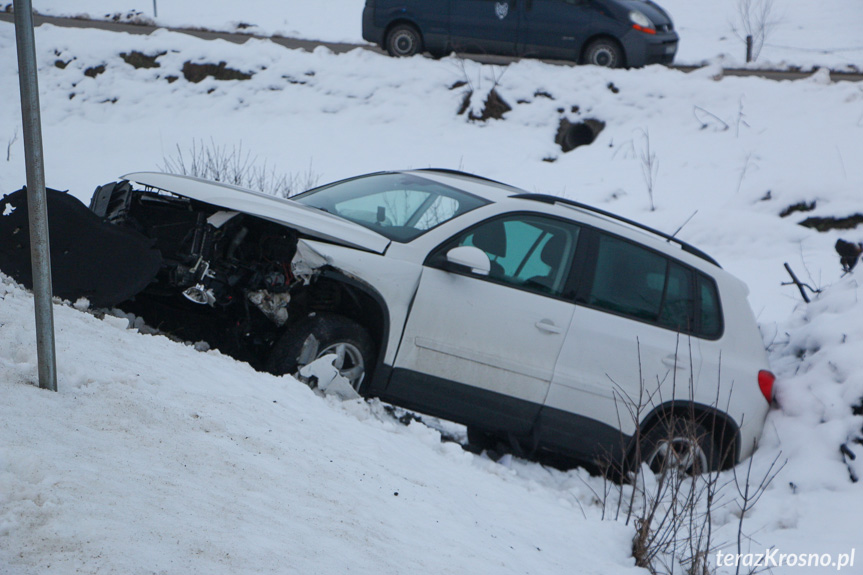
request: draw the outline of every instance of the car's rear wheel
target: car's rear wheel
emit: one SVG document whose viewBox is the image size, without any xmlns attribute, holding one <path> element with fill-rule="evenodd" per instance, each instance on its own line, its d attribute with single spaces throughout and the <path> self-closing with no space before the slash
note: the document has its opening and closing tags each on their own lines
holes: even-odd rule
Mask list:
<svg viewBox="0 0 863 575">
<path fill-rule="evenodd" d="M 420 53 L 422 49 L 422 40 L 419 31 L 413 26 L 409 24 L 398 24 L 389 31 L 385 44 L 389 55 L 395 57 L 409 57 Z"/>
<path fill-rule="evenodd" d="M 336 356 L 334 363 L 340 374 L 347 379 L 355 390 L 360 393 L 374 364 L 375 354 L 374 344 L 366 329 L 353 320 L 337 314 L 327 313 L 317 313 L 306 318 L 289 328 L 273 347 L 266 365 L 266 370 L 277 375 L 286 374 L 294 374 L 298 371 L 301 353 L 308 342 L 313 341 L 316 348 L 312 350 L 311 357 L 302 359 L 312 360 L 331 354 Z"/>
<path fill-rule="evenodd" d="M 698 475 L 721 468 L 721 452 L 709 430 L 699 423 L 683 418 L 672 417 L 669 421 L 660 421 L 650 429 L 641 441 L 641 451 L 642 462 L 647 464 L 654 473 L 661 473 L 669 471 Z"/>
<path fill-rule="evenodd" d="M 590 43 L 585 49 L 583 61 L 587 64 L 611 68 L 618 68 L 624 66 L 624 57 L 623 50 L 617 42 L 608 38 L 600 38 Z"/>
</svg>

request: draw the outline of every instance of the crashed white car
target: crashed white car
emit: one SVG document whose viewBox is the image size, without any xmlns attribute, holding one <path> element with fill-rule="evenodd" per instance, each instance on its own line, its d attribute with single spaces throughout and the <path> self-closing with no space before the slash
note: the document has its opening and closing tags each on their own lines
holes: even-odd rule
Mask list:
<svg viewBox="0 0 863 575">
<path fill-rule="evenodd" d="M 642 452 L 650 463 L 675 457 L 677 464 L 699 471 L 727 466 L 752 453 L 772 398 L 773 379 L 743 283 L 722 270 L 709 256 L 675 238 L 597 209 L 557 197 L 534 194 L 476 176 L 444 170 L 419 170 L 366 175 L 319 187 L 288 200 L 197 178 L 159 173 L 134 173 L 96 190 L 89 211 L 66 194 L 54 193 L 49 197 L 56 291 L 65 298 L 88 297 L 95 306 L 117 306 L 184 340 L 203 341 L 272 374 L 292 373 L 318 357 L 334 353 L 337 367 L 357 391 L 403 407 L 465 424 L 473 441 L 501 441 L 528 456 L 547 451 L 582 460 L 624 460 Z M 0 237 L 0 269 L 26 283 L 25 239 L 13 247 L 10 218 L 26 216 L 14 193 L 3 200 Z"/>
</svg>

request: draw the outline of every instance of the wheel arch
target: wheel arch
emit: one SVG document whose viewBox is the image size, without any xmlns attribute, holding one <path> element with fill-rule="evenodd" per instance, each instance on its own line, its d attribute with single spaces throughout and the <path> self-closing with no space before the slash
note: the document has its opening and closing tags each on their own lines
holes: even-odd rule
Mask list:
<svg viewBox="0 0 863 575">
<path fill-rule="evenodd" d="M 370 285 L 356 278 L 347 275 L 335 269 L 327 269 L 322 271 L 321 277 L 339 284 L 341 288 L 347 296 L 345 304 L 337 311 L 354 320 L 367 330 L 375 345 L 377 357 L 368 380 L 372 390 L 378 389 L 378 384 L 385 385 L 386 373 L 383 362 L 386 353 L 390 330 L 390 314 L 384 298 L 378 291 Z"/>
<path fill-rule="evenodd" d="M 627 454 L 627 459 L 630 459 L 638 447 L 637 442 L 663 421 L 669 421 L 679 418 L 689 420 L 700 424 L 709 431 L 715 444 L 719 446 L 722 460 L 722 469 L 727 469 L 736 464 L 739 458 L 741 437 L 739 426 L 730 416 L 715 407 L 686 400 L 671 400 L 656 407 L 643 418 L 636 433 L 632 438 Z"/>
</svg>

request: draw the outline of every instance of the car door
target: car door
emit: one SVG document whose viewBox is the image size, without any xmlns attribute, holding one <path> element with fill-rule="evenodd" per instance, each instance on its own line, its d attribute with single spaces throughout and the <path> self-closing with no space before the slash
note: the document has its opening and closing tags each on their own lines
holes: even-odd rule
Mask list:
<svg viewBox="0 0 863 575">
<path fill-rule="evenodd" d="M 516 53 L 516 44 L 518 40 L 520 13 L 520 3 L 527 0 L 451 0 L 450 27 L 451 42 L 454 49 L 461 52 L 482 53 L 510 55 Z"/>
<path fill-rule="evenodd" d="M 573 314 L 569 273 L 580 230 L 567 222 L 536 214 L 519 213 L 496 217 L 464 231 L 432 252 L 427 259 L 406 325 L 386 395 L 409 407 L 493 431 L 505 431 L 520 434 L 529 432 L 546 397 L 557 359 Z M 465 270 L 447 270 L 446 252 L 458 246 L 474 246 L 484 251 L 491 261 L 491 271 L 484 277 Z"/>
<path fill-rule="evenodd" d="M 655 407 L 675 399 L 689 399 L 698 391 L 689 387 L 718 374 L 702 373 L 702 341 L 689 335 L 693 330 L 696 302 L 696 275 L 690 268 L 634 242 L 597 231 L 592 238 L 595 267 L 580 288 L 572 324 L 566 336 L 543 413 L 544 441 L 552 445 L 597 456 L 620 447 L 622 438 L 633 433 L 637 420 L 641 420 Z"/>
<path fill-rule="evenodd" d="M 573 60 L 578 58 L 581 47 L 590 34 L 594 12 L 588 0 L 524 0 L 527 2 L 522 23 L 522 40 L 524 55 L 534 57 L 560 58 Z"/>
</svg>

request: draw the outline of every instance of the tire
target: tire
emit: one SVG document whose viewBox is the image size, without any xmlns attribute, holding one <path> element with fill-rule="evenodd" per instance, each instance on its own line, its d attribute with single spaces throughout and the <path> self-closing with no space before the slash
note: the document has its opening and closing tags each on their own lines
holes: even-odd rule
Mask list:
<svg viewBox="0 0 863 575">
<path fill-rule="evenodd" d="M 584 51 L 583 63 L 593 65 L 611 68 L 620 68 L 625 64 L 623 50 L 617 42 L 611 39 L 605 38 L 600 38 L 590 43 Z"/>
<path fill-rule="evenodd" d="M 690 475 L 697 475 L 721 469 L 721 461 L 720 450 L 710 432 L 702 425 L 683 418 L 672 418 L 671 420 L 659 422 L 650 429 L 641 441 L 641 462 L 632 462 L 636 464 L 647 463 L 651 470 L 657 474 L 672 470 Z"/>
<path fill-rule="evenodd" d="M 359 393 L 363 390 L 367 381 L 367 376 L 374 364 L 375 358 L 374 344 L 366 329 L 352 319 L 332 313 L 318 313 L 309 316 L 289 328 L 273 347 L 265 367 L 267 371 L 276 375 L 294 374 L 299 370 L 298 358 L 308 337 L 313 334 L 319 344 L 315 359 L 334 353 L 340 357 L 336 365 L 341 375 L 347 378 L 353 388 Z"/>
<path fill-rule="evenodd" d="M 387 35 L 385 45 L 388 54 L 393 57 L 408 57 L 416 55 L 422 51 L 422 41 L 420 33 L 413 25 L 407 24 L 398 24 L 391 29 Z"/>
</svg>

